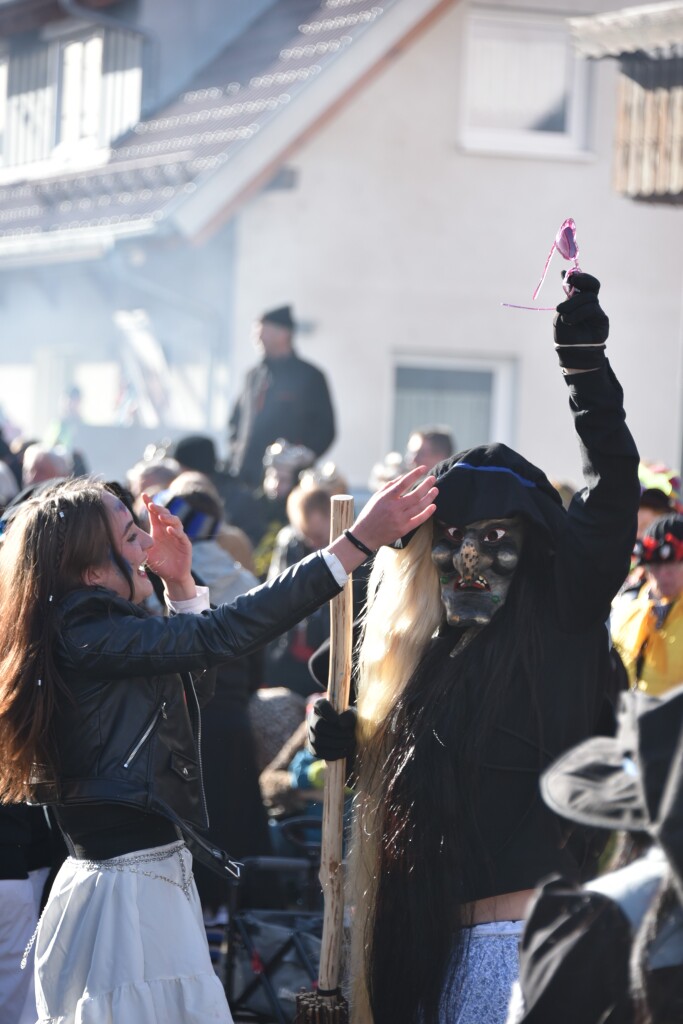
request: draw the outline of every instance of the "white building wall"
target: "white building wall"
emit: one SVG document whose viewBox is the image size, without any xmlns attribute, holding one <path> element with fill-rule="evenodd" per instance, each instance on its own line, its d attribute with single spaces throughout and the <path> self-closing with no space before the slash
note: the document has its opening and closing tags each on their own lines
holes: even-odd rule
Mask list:
<svg viewBox="0 0 683 1024">
<path fill-rule="evenodd" d="M 501 301 L 529 303 L 557 228 L 568 215 L 576 220 L 582 267 L 602 278 L 602 301 L 611 318 L 610 359 L 625 388 L 629 421 L 643 456 L 677 464 L 680 456 L 681 418 L 680 326 L 683 255 L 679 242 L 679 209 L 634 204 L 611 193 L 611 171 L 616 63 L 607 61 L 594 65 L 589 154 L 573 159 L 510 157 L 464 153 L 459 140 L 465 5 L 460 3 L 390 63 L 299 151 L 291 164 L 300 176 L 296 190 L 263 192 L 239 215 L 235 330 L 234 392 L 255 356 L 249 342 L 250 321 L 263 309 L 291 301 L 299 318 L 314 323 L 315 330 L 298 338 L 299 353 L 327 370 L 339 419 L 338 439 L 330 454 L 355 485 L 365 483 L 372 465 L 392 446 L 393 366 L 402 355 L 447 362 L 461 357 L 513 359 L 516 366 L 512 431 L 505 439 L 556 477 L 580 481 L 580 466 L 552 341 L 552 314 L 503 309 Z M 560 301 L 559 269 L 562 261 L 556 256 L 539 299 L 544 306 Z M 608 10 L 609 4 L 595 4 L 593 10 Z"/>
</svg>

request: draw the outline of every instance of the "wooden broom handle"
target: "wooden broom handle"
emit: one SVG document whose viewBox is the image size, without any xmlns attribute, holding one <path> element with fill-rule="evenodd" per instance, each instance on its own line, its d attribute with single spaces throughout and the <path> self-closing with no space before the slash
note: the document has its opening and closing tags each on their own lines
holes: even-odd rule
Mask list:
<svg viewBox="0 0 683 1024">
<path fill-rule="evenodd" d="M 324 914 L 318 985 L 323 992 L 335 990 L 339 986 L 344 917 L 343 830 L 344 793 L 346 777 L 346 759 L 327 762 L 324 791 L 320 876 L 324 897 Z M 348 707 L 351 675 L 353 603 L 351 577 L 341 593 L 330 602 L 330 646 L 328 688 L 328 699 L 339 714 Z M 354 499 L 348 495 L 334 495 L 331 500 L 331 541 L 353 524 Z"/>
</svg>

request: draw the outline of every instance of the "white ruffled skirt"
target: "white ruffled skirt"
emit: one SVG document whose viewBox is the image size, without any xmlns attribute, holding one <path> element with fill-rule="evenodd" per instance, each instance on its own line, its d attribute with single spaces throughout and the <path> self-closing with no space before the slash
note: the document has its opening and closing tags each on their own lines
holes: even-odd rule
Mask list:
<svg viewBox="0 0 683 1024">
<path fill-rule="evenodd" d="M 36 937 L 35 971 L 38 1024 L 233 1024 L 221 982 L 211 964 L 198 894 L 192 877 L 192 858 L 182 841 L 96 863 L 68 858 L 55 879 Z"/>
</svg>

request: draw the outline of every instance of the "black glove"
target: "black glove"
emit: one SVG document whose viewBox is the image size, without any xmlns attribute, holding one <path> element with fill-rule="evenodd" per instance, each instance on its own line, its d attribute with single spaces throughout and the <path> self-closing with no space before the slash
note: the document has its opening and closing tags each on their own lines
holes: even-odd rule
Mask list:
<svg viewBox="0 0 683 1024">
<path fill-rule="evenodd" d="M 601 366 L 605 361 L 605 343 L 609 333 L 609 320 L 600 306 L 597 298 L 601 283 L 590 275 L 580 272 L 570 272 L 565 280 L 576 290 L 572 296 L 556 307 L 557 311 L 554 322 L 554 329 L 556 348 L 561 366 L 573 369 L 592 369 Z"/>
<path fill-rule="evenodd" d="M 336 712 L 329 701 L 325 698 L 316 701 L 308 716 L 308 741 L 311 749 L 317 757 L 328 761 L 332 761 L 350 757 L 354 754 L 356 745 L 355 734 L 357 715 L 355 708 L 349 708 L 340 714 Z"/>
</svg>

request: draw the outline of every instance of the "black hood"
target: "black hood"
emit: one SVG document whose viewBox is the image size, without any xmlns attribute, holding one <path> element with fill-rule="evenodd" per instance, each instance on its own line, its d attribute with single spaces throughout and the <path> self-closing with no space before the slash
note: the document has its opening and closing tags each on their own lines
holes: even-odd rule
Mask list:
<svg viewBox="0 0 683 1024">
<path fill-rule="evenodd" d="M 566 513 L 559 494 L 541 470 L 504 444 L 496 443 L 475 447 L 458 453 L 439 463 L 433 469 L 439 493 L 436 499 L 436 518 L 449 524 L 461 526 L 487 519 L 520 517 L 540 528 L 552 545 L 566 525 Z M 395 547 L 405 547 L 415 531 L 402 537 Z"/>
</svg>

